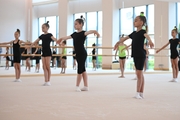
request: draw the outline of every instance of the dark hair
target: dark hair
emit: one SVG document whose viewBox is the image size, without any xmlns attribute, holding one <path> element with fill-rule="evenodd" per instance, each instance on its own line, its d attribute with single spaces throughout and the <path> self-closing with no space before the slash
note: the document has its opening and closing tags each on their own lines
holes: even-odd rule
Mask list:
<svg viewBox="0 0 180 120">
<path fill-rule="evenodd" d="M 77 21 L 80 25 L 81 23 L 83 27 L 85 20 L 85 19 L 81 14 L 80 18 L 76 19 L 75 21 Z"/>
<path fill-rule="evenodd" d="M 65 40 L 63 42 L 66 46 L 66 40 Z"/>
<path fill-rule="evenodd" d="M 147 21 L 146 17 L 144 16 L 144 12 L 141 12 L 139 16 L 137 17 L 139 17 L 142 22 L 143 20 L 143 26 L 145 26 L 146 30 L 146 32 L 148 32 L 148 28 Z"/>
<path fill-rule="evenodd" d="M 95 42 L 93 45 L 92 43 L 92 46 L 96 46 Z"/>
<path fill-rule="evenodd" d="M 178 33 L 178 30 L 176 26 L 175 26 L 173 30 L 174 31 L 177 33 Z"/>
<path fill-rule="evenodd" d="M 49 21 L 47 21 L 47 22 L 42 25 L 44 25 L 48 28 L 50 28 L 49 23 Z"/>
<path fill-rule="evenodd" d="M 20 36 L 20 30 L 18 29 L 15 31 L 19 33 Z"/>
</svg>

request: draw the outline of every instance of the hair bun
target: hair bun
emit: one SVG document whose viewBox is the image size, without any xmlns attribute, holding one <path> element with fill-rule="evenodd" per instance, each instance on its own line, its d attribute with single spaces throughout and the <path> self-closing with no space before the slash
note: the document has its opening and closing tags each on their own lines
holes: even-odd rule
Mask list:
<svg viewBox="0 0 180 120">
<path fill-rule="evenodd" d="M 49 21 L 45 22 L 48 24 L 49 24 Z"/>
<path fill-rule="evenodd" d="M 140 16 L 144 16 L 144 12 L 140 12 Z"/>
<path fill-rule="evenodd" d="M 84 18 L 82 14 L 80 17 L 82 20 Z"/>
<path fill-rule="evenodd" d="M 177 27 L 176 26 L 173 28 L 177 30 Z"/>
<path fill-rule="evenodd" d="M 18 30 L 17 28 L 17 32 L 20 32 L 19 28 Z"/>
</svg>

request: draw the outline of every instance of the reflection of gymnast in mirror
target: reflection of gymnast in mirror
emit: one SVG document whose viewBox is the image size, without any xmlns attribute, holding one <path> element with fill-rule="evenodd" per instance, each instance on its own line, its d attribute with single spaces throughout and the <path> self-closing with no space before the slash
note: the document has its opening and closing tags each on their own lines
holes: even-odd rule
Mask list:
<svg viewBox="0 0 180 120">
<path fill-rule="evenodd" d="M 95 57 L 96 50 L 97 49 L 93 48 L 92 53 L 93 56 L 92 57 L 93 69 L 95 72 L 96 70 L 96 55 Z M 93 45 L 92 43 L 92 47 L 95 47 L 96 46 L 95 42 Z"/>
<path fill-rule="evenodd" d="M 123 43 L 119 43 L 119 45 L 116 51 L 115 56 L 115 61 L 116 59 L 117 52 L 119 52 L 119 62 L 121 74 L 122 75 L 118 77 L 120 78 L 124 78 L 124 74 L 125 66 L 126 58 L 128 58 L 129 54 L 129 51 L 127 47 L 126 49 L 127 46 L 127 45 Z M 128 55 L 126 57 L 126 54 L 125 50 L 127 50 Z M 124 37 L 124 34 L 121 36 Z"/>
<path fill-rule="evenodd" d="M 26 62 L 26 66 L 25 70 L 29 72 L 30 72 L 31 68 L 30 60 L 30 56 L 25 56 Z M 25 55 L 31 54 L 31 47 L 30 46 L 26 46 L 25 49 L 22 54 L 27 54 Z"/>
<path fill-rule="evenodd" d="M 9 47 L 6 47 L 6 55 L 3 57 L 6 58 L 6 65 L 5 70 L 9 70 L 9 63 L 10 59 L 8 55 L 9 53 Z"/>
<path fill-rule="evenodd" d="M 74 50 L 69 52 L 70 54 L 72 51 L 73 58 L 73 69 L 76 70 L 76 54 L 74 48 L 72 49 Z"/>
<path fill-rule="evenodd" d="M 35 56 L 36 64 L 35 72 L 38 73 L 39 73 L 40 65 L 40 56 Z M 34 53 L 32 54 L 41 54 L 41 50 L 38 45 L 38 43 L 35 44 L 36 49 Z M 33 55 L 33 57 L 34 57 L 34 56 Z"/>
<path fill-rule="evenodd" d="M 66 66 L 66 61 L 67 57 L 66 56 L 67 52 L 65 51 L 67 51 L 65 47 L 66 45 L 66 41 L 63 41 L 62 44 L 63 47 L 61 59 L 61 69 L 62 67 L 61 72 L 63 74 L 65 74 Z"/>
<path fill-rule="evenodd" d="M 52 62 L 52 68 L 53 66 L 55 70 L 56 68 L 56 56 L 52 56 L 52 60 L 53 64 Z M 53 55 L 56 55 L 56 48 L 54 48 L 52 52 Z M 56 45 L 55 44 L 55 46 L 56 46 Z"/>
</svg>

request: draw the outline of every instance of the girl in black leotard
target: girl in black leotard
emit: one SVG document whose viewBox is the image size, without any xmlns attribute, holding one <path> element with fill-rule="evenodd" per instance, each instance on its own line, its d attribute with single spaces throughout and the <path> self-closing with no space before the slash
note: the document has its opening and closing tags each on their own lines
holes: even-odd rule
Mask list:
<svg viewBox="0 0 180 120">
<path fill-rule="evenodd" d="M 93 69 L 96 70 L 96 56 L 92 56 Z M 96 50 L 97 49 L 93 48 L 92 53 L 92 55 L 95 55 L 96 51 Z M 91 46 L 94 47 L 97 45 L 95 43 Z"/>
<path fill-rule="evenodd" d="M 155 52 L 157 53 L 164 49 L 165 48 L 170 44 L 170 49 L 171 55 L 170 55 L 172 67 L 173 73 L 173 79 L 169 82 L 178 82 L 178 78 L 177 80 L 179 70 L 178 66 L 178 62 L 179 54 L 177 48 L 177 47 L 180 43 L 180 40 L 177 38 L 176 37 L 178 33 L 177 27 L 175 26 L 176 27 L 172 30 L 172 34 L 171 32 L 173 38 L 171 39 L 170 39 L 168 43 L 158 50 Z"/>
<path fill-rule="evenodd" d="M 45 79 L 45 83 L 42 85 L 46 86 L 50 86 L 51 84 L 50 85 L 50 80 L 51 72 L 50 65 L 52 54 L 51 47 L 50 49 L 50 44 L 52 40 L 56 41 L 56 37 L 55 39 L 51 33 L 48 33 L 48 31 L 49 27 L 50 27 L 48 23 L 50 22 L 48 20 L 46 24 L 45 22 L 42 26 L 42 31 L 45 33 L 40 36 L 39 37 L 33 44 L 32 42 L 32 47 L 35 43 L 36 45 L 41 39 L 42 41 L 42 59 L 44 74 Z"/>
<path fill-rule="evenodd" d="M 151 49 L 154 45 L 151 39 L 147 33 L 147 29 L 148 30 L 146 17 L 144 16 L 144 12 L 141 12 L 141 14 L 135 18 L 134 23 L 134 27 L 138 28 L 129 35 L 125 37 L 122 38 L 121 37 L 119 42 L 117 42 L 114 48 L 115 49 L 117 49 L 118 46 L 121 41 L 122 43 L 130 38 L 132 39 L 132 55 L 134 62 L 136 70 L 137 82 L 137 93 L 134 98 L 141 99 L 143 98 L 144 86 L 144 78 L 143 71 L 144 63 L 146 58 L 146 54 L 144 48 L 144 40 L 146 37 L 149 41 L 149 45 L 151 46 Z M 146 28 L 146 30 L 143 30 L 144 25 Z"/>
<path fill-rule="evenodd" d="M 22 43 L 26 44 L 30 44 L 21 40 L 19 40 L 20 35 L 20 31 L 18 28 L 17 30 L 14 34 L 15 40 L 9 41 L 11 42 L 0 43 L 0 45 L 3 44 L 13 44 L 13 63 L 14 65 L 16 78 L 14 82 L 21 82 L 20 78 L 21 70 L 20 65 L 21 59 L 21 55 L 20 46 Z"/>
<path fill-rule="evenodd" d="M 6 47 L 6 54 L 4 57 L 5 59 L 6 57 L 6 65 L 5 69 L 8 70 L 9 70 L 9 63 L 10 59 L 8 55 L 6 55 L 9 54 L 9 47 Z"/>
<path fill-rule="evenodd" d="M 29 72 L 31 71 L 30 57 L 31 56 L 25 56 L 26 60 L 26 66 L 25 70 Z M 30 49 L 31 47 L 30 46 L 26 46 L 25 49 L 22 54 L 26 54 L 25 55 L 31 54 L 30 51 L 31 53 Z"/>
<path fill-rule="evenodd" d="M 57 42 L 58 44 L 64 41 L 65 40 L 72 39 L 73 37 L 73 44 L 76 54 L 76 58 L 78 65 L 77 74 L 78 72 L 77 76 L 76 89 L 76 91 L 88 91 L 88 86 L 87 75 L 85 67 L 86 57 L 87 59 L 87 53 L 84 47 L 84 43 L 86 39 L 86 36 L 90 34 L 94 34 L 98 36 L 96 37 L 99 37 L 99 33 L 95 30 L 85 31 L 82 30 L 84 23 L 84 19 L 82 15 L 80 19 L 76 19 L 74 23 L 74 27 L 77 31 L 72 34 L 69 36 L 64 37 L 60 38 Z M 81 80 L 82 76 L 83 78 L 84 84 L 84 88 L 80 89 L 79 87 Z"/>
</svg>

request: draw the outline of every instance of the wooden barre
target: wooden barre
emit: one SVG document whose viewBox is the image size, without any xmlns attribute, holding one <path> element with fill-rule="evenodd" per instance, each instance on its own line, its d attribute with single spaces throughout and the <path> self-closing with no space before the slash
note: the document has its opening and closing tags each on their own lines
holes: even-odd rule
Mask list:
<svg viewBox="0 0 180 120">
<path fill-rule="evenodd" d="M 86 48 L 90 48 L 103 49 L 114 49 L 114 47 L 101 47 L 98 46 L 94 47 L 84 47 Z M 52 48 L 75 48 L 72 46 L 49 46 Z M 0 47 L 14 47 L 10 45 L 6 46 L 8 45 L 6 45 L 0 45 Z M 42 48 L 42 46 L 36 46 L 38 47 L 33 46 L 30 48 Z M 150 50 L 152 49 L 153 51 L 153 49 L 156 50 L 160 48 L 146 48 Z M 25 48 L 28 46 L 21 46 L 21 48 Z M 166 49 L 162 49 L 164 50 L 168 50 L 171 48 L 164 48 Z M 176 49 L 179 50 L 180 50 L 180 48 Z M 131 49 L 130 47 L 129 49 Z"/>
<path fill-rule="evenodd" d="M 31 56 L 29 57 L 34 56 L 43 56 L 40 54 L 21 54 L 21 56 Z M 56 57 L 61 56 L 73 56 L 75 55 L 69 54 L 64 54 L 66 55 L 60 54 L 52 54 L 52 56 L 58 56 Z M 157 55 L 149 54 L 148 56 L 162 57 L 169 57 L 169 55 Z M 114 55 L 103 55 L 98 54 L 94 55 L 87 55 L 90 56 L 109 56 L 107 57 L 116 56 Z M 13 54 L 0 54 L 0 56 L 13 56 Z M 129 56 L 131 56 L 130 54 Z M 117 56 L 118 58 L 118 55 Z"/>
</svg>

